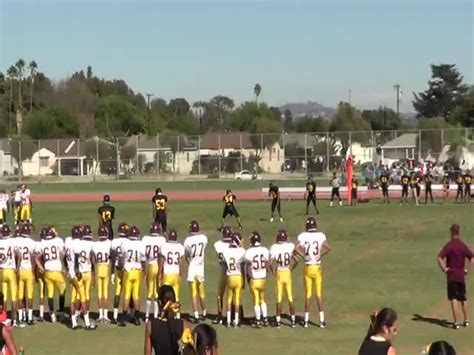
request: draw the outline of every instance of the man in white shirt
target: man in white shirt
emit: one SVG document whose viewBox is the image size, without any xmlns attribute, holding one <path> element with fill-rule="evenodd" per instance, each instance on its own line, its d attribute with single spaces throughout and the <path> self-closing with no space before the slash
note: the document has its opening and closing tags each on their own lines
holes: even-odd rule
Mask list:
<svg viewBox="0 0 474 355">
<path fill-rule="evenodd" d="M 6 191 L 7 190 L 1 190 L 0 193 L 0 227 L 5 223 L 7 223 L 7 217 L 9 210 L 9 196 Z"/>
<path fill-rule="evenodd" d="M 190 235 L 185 239 L 184 244 L 186 259 L 189 265 L 188 270 L 187 280 L 189 284 L 192 301 L 194 316 L 191 321 L 195 323 L 199 323 L 198 300 L 198 296 L 199 298 L 203 319 L 207 316 L 206 307 L 205 296 L 204 279 L 205 252 L 208 242 L 207 236 L 200 232 L 200 227 L 197 221 L 194 220 L 190 222 L 189 229 Z"/>
<path fill-rule="evenodd" d="M 59 292 L 59 312 L 64 313 L 65 296 L 66 288 L 65 276 L 66 272 L 66 268 L 64 264 L 64 242 L 57 234 L 53 226 L 49 226 L 45 237 L 38 246 L 36 258 L 36 264 L 41 274 L 44 274 L 44 279 L 46 288 L 51 322 L 56 322 L 56 315 L 54 311 L 54 288 Z"/>
<path fill-rule="evenodd" d="M 228 226 L 224 226 L 222 230 L 222 238 L 214 243 L 214 249 L 216 253 L 218 260 L 219 274 L 219 278 L 217 290 L 217 309 L 218 311 L 217 318 L 213 320 L 213 324 L 222 324 L 223 297 L 226 289 L 227 280 L 225 259 L 224 261 L 223 256 L 223 251 L 228 248 L 229 244 L 231 240 L 232 232 L 231 228 Z"/>
<path fill-rule="evenodd" d="M 178 236 L 176 230 L 170 229 L 168 232 L 168 241 L 162 245 L 160 252 L 160 265 L 159 270 L 160 274 L 159 279 L 161 285 L 168 285 L 172 287 L 175 293 L 176 302 L 179 302 L 180 298 L 180 292 L 181 274 L 183 270 L 183 260 L 185 252 L 184 247 L 181 243 L 178 242 Z M 180 316 L 179 312 L 175 315 L 179 320 Z"/>
<path fill-rule="evenodd" d="M 93 253 L 93 263 L 95 267 L 97 296 L 99 312 L 99 316 L 98 323 L 110 323 L 110 319 L 108 317 L 108 294 L 110 270 L 110 258 L 111 242 L 109 239 L 109 230 L 107 226 L 101 225 L 98 229 L 98 234 L 99 240 L 93 243 L 92 249 Z"/>
<path fill-rule="evenodd" d="M 262 326 L 261 318 L 263 317 L 263 323 L 266 327 L 268 325 L 267 312 L 267 306 L 265 300 L 265 298 L 267 267 L 269 260 L 269 250 L 265 247 L 261 245 L 261 236 L 257 231 L 253 231 L 250 237 L 250 241 L 251 247 L 245 252 L 245 259 L 247 267 L 247 274 L 250 280 L 249 283 L 254 305 L 255 317 L 255 321 L 254 326 L 258 328 Z"/>
<path fill-rule="evenodd" d="M 231 239 L 230 243 L 228 248 L 223 250 L 223 259 L 226 265 L 227 283 L 227 327 L 231 327 L 232 306 L 234 305 L 234 327 L 239 327 L 239 310 L 241 302 L 241 298 L 245 283 L 244 279 L 245 275 L 244 264 L 245 266 L 245 249 L 241 247 L 242 241 L 242 236 L 238 233 L 233 233 Z"/>
<path fill-rule="evenodd" d="M 81 303 L 85 302 L 85 296 L 83 290 L 82 291 L 81 279 L 77 277 L 78 270 L 76 270 L 76 264 L 75 245 L 80 242 L 83 232 L 82 227 L 76 225 L 71 228 L 71 236 L 66 237 L 64 243 L 65 255 L 67 271 L 67 275 L 71 288 L 70 313 L 71 319 L 73 323 L 72 325 L 72 329 L 77 329 L 77 325 L 75 325 L 74 321 L 80 314 Z"/>
<path fill-rule="evenodd" d="M 146 270 L 147 295 L 146 310 L 145 321 L 149 321 L 149 316 L 153 303 L 154 319 L 158 319 L 158 304 L 157 300 L 158 296 L 158 282 L 159 264 L 158 266 L 161 246 L 166 242 L 166 238 L 162 236 L 161 227 L 159 222 L 154 222 L 150 227 L 150 235 L 144 236 L 142 240 L 145 247 L 147 269 Z"/>
<path fill-rule="evenodd" d="M 126 223 L 120 223 L 118 226 L 118 238 L 113 239 L 111 245 L 111 282 L 114 286 L 113 318 L 112 323 L 117 325 L 119 312 L 120 298 L 122 293 L 123 279 L 124 274 L 123 267 L 120 263 L 121 247 L 123 243 L 127 240 L 130 226 Z"/>
<path fill-rule="evenodd" d="M 271 267 L 275 275 L 277 299 L 276 304 L 276 327 L 281 327 L 281 305 L 283 298 L 283 294 L 285 291 L 289 306 L 291 317 L 291 323 L 292 327 L 296 327 L 296 319 L 295 308 L 293 299 L 292 278 L 292 271 L 291 267 L 295 245 L 288 241 L 288 233 L 284 230 L 280 230 L 277 235 L 276 240 L 276 244 L 273 244 L 270 249 L 270 256 L 272 263 Z"/>
<path fill-rule="evenodd" d="M 92 230 L 90 225 L 83 226 L 81 239 L 76 242 L 73 247 L 75 256 L 74 268 L 76 272 L 76 278 L 79 282 L 80 298 L 82 303 L 81 308 L 85 323 L 85 330 L 96 330 L 96 325 L 91 323 L 89 315 L 90 303 L 90 293 L 91 283 L 94 278 L 92 266 L 92 249 L 93 241 Z M 75 314 L 71 319 L 73 329 L 77 329 L 77 318 Z"/>
<path fill-rule="evenodd" d="M 11 313 L 14 326 L 18 328 L 19 324 L 17 321 L 17 300 L 18 296 L 17 292 L 18 288 L 17 281 L 17 249 L 15 240 L 11 229 L 9 225 L 3 224 L 1 229 L 0 248 L 0 272 L 2 284 L 2 290 L 4 294 L 4 298 L 5 304 L 8 299 L 8 295 L 10 291 L 11 303 Z"/>
<path fill-rule="evenodd" d="M 12 200 L 13 205 L 13 209 L 15 224 L 18 226 L 21 220 L 21 200 L 22 202 L 21 193 L 21 185 L 18 185 L 16 189 L 17 190 L 12 191 L 12 195 L 13 201 Z"/>
<path fill-rule="evenodd" d="M 135 325 L 140 325 L 140 320 L 137 313 L 140 311 L 140 288 L 142 273 L 146 258 L 144 245 L 140 239 L 140 231 L 136 226 L 132 226 L 129 231 L 128 238 L 121 246 L 122 251 L 120 257 L 124 266 L 123 290 L 123 319 L 119 322 L 119 326 L 123 327 L 130 307 L 130 299 L 133 303 L 135 312 L 134 319 Z"/>
<path fill-rule="evenodd" d="M 28 312 L 27 321 L 28 325 L 33 325 L 33 307 L 34 285 L 35 265 L 34 261 L 35 243 L 31 238 L 31 226 L 28 224 L 23 224 L 20 228 L 20 236 L 16 240 L 16 245 L 18 252 L 18 256 L 20 260 L 18 280 L 19 285 L 18 290 L 19 314 L 20 323 L 23 319 L 24 311 L 28 306 Z M 25 298 L 27 302 L 26 306 L 24 302 Z"/>
<path fill-rule="evenodd" d="M 20 196 L 21 200 L 20 217 L 20 222 L 23 223 L 32 223 L 32 212 L 33 206 L 31 198 L 31 193 L 30 189 L 28 189 L 26 184 L 22 184 L 24 185 L 21 185 Z"/>
<path fill-rule="evenodd" d="M 305 266 L 304 272 L 305 300 L 305 304 L 304 327 L 308 328 L 309 322 L 309 318 L 311 303 L 311 299 L 313 295 L 313 289 L 315 292 L 316 298 L 319 310 L 320 324 L 321 329 L 326 327 L 326 323 L 324 315 L 322 296 L 322 276 L 321 261 L 322 257 L 331 251 L 331 246 L 327 243 L 325 233 L 318 232 L 316 220 L 312 217 L 306 219 L 306 232 L 301 233 L 297 239 L 296 253 L 304 258 Z"/>
</svg>

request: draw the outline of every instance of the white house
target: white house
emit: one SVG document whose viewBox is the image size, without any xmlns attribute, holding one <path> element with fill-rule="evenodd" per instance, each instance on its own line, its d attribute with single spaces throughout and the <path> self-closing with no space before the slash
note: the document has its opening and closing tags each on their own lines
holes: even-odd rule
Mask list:
<svg viewBox="0 0 474 355">
<path fill-rule="evenodd" d="M 393 162 L 401 160 L 410 159 L 415 159 L 415 153 L 416 151 L 418 134 L 414 133 L 405 133 L 381 146 L 381 158 L 382 164 L 390 166 Z"/>
<path fill-rule="evenodd" d="M 0 172 L 1 176 L 9 175 L 13 175 L 15 172 L 15 168 L 16 166 L 15 161 L 12 157 L 11 152 L 11 148 L 10 141 L 7 139 L 0 139 Z"/>
</svg>

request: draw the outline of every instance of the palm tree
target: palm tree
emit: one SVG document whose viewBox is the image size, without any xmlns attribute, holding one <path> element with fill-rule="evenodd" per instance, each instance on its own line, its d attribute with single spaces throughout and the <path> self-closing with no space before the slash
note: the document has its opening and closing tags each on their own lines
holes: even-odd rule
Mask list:
<svg viewBox="0 0 474 355">
<path fill-rule="evenodd" d="M 19 97 L 19 103 L 18 103 L 20 111 L 22 109 L 22 105 L 21 88 L 22 78 L 25 65 L 25 61 L 23 59 L 19 59 L 16 63 L 18 82 L 19 80 L 19 89 L 18 93 Z"/>
<path fill-rule="evenodd" d="M 11 116 L 13 100 L 13 81 L 17 76 L 17 69 L 16 67 L 12 65 L 7 71 L 7 74 L 9 78 L 10 84 L 10 91 L 9 108 L 9 112 L 8 123 L 9 131 L 11 128 Z"/>
<path fill-rule="evenodd" d="M 258 83 L 256 83 L 254 87 L 254 92 L 256 99 L 257 105 L 258 103 L 258 99 L 262 91 L 262 88 L 260 84 Z"/>
<path fill-rule="evenodd" d="M 30 75 L 31 83 L 30 102 L 30 108 L 29 110 L 31 116 L 33 103 L 34 86 L 34 82 L 37 71 L 37 64 L 34 60 L 29 63 Z"/>
<path fill-rule="evenodd" d="M 207 104 L 205 101 L 198 101 L 193 104 L 193 108 L 194 108 L 197 115 L 198 115 L 199 121 L 199 126 L 200 132 L 202 135 L 203 131 L 202 128 L 203 118 L 206 112 Z"/>
</svg>

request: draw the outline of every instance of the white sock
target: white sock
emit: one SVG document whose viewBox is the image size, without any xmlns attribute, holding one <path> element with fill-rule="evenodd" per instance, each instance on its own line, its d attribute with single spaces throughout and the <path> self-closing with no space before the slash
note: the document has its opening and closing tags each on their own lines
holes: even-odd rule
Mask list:
<svg viewBox="0 0 474 355">
<path fill-rule="evenodd" d="M 154 309 L 154 318 L 157 319 L 158 317 L 159 310 L 159 306 L 157 301 L 153 301 Z"/>
<path fill-rule="evenodd" d="M 203 317 L 206 317 L 207 315 L 207 310 L 205 309 L 203 309 L 202 312 Z"/>
<path fill-rule="evenodd" d="M 118 319 L 118 315 L 119 311 L 118 308 L 114 308 L 113 311 L 113 316 L 114 320 L 117 320 Z"/>
<path fill-rule="evenodd" d="M 321 323 L 325 321 L 324 312 L 325 311 L 320 311 L 319 314 L 320 321 Z"/>
<path fill-rule="evenodd" d="M 88 312 L 84 314 L 84 319 L 86 327 L 89 327 L 90 325 L 89 312 Z"/>
<path fill-rule="evenodd" d="M 234 316 L 235 317 L 234 320 L 234 324 L 238 324 L 239 322 L 239 314 L 237 311 Z"/>
<path fill-rule="evenodd" d="M 33 309 L 28 309 L 28 320 L 31 321 L 33 320 Z"/>
<path fill-rule="evenodd" d="M 19 309 L 18 312 L 19 321 L 21 322 L 23 319 L 23 309 Z"/>
<path fill-rule="evenodd" d="M 40 318 L 43 318 L 44 316 L 44 305 L 40 305 L 39 310 L 40 314 Z"/>
<path fill-rule="evenodd" d="M 262 303 L 261 306 L 262 315 L 264 319 L 267 318 L 267 307 L 266 303 Z"/>
<path fill-rule="evenodd" d="M 194 318 L 197 319 L 199 318 L 199 312 L 198 311 L 194 311 Z"/>
<path fill-rule="evenodd" d="M 333 202 L 331 201 L 330 203 L 330 207 L 332 207 L 333 206 Z"/>
<path fill-rule="evenodd" d="M 277 315 L 276 317 L 276 321 L 279 322 L 281 321 L 281 316 Z"/>
<path fill-rule="evenodd" d="M 73 327 L 77 327 L 77 318 L 74 314 L 73 316 L 71 316 L 72 325 Z"/>
<path fill-rule="evenodd" d="M 108 319 L 108 309 L 103 309 L 103 317 L 104 319 Z"/>
<path fill-rule="evenodd" d="M 296 316 L 295 315 L 291 315 L 291 320 L 294 322 L 296 320 Z"/>
<path fill-rule="evenodd" d="M 180 312 L 176 313 L 176 319 L 180 319 L 180 313 L 178 313 Z"/>
<path fill-rule="evenodd" d="M 51 319 L 53 323 L 55 323 L 57 319 L 56 320 L 56 315 L 53 311 L 53 313 L 51 313 Z"/>
<path fill-rule="evenodd" d="M 309 312 L 305 312 L 304 314 L 304 318 L 305 322 L 309 322 Z"/>
<path fill-rule="evenodd" d="M 230 326 L 231 320 L 231 312 L 229 311 L 227 311 L 227 324 L 229 324 Z"/>
<path fill-rule="evenodd" d="M 146 303 L 146 317 L 150 317 L 149 316 L 151 310 L 152 302 L 151 300 L 147 300 Z"/>
<path fill-rule="evenodd" d="M 102 319 L 103 317 L 103 309 L 101 308 L 99 308 L 99 319 Z"/>
<path fill-rule="evenodd" d="M 259 305 L 255 305 L 254 307 L 255 317 L 257 321 L 260 321 L 261 317 L 261 309 Z"/>
</svg>

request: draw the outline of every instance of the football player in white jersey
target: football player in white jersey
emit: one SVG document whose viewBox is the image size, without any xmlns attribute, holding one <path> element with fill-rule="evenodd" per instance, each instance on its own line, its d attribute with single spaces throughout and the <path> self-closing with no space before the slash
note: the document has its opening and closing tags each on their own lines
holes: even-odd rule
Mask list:
<svg viewBox="0 0 474 355">
<path fill-rule="evenodd" d="M 64 313 L 66 285 L 65 276 L 66 272 L 66 268 L 64 264 L 64 242 L 57 234 L 53 226 L 49 226 L 44 239 L 40 241 L 37 251 L 36 260 L 36 264 L 41 274 L 44 274 L 44 279 L 46 288 L 51 322 L 56 322 L 56 315 L 54 309 L 54 288 L 59 292 L 59 312 Z"/>
<path fill-rule="evenodd" d="M 185 253 L 184 246 L 178 242 L 178 236 L 176 230 L 172 229 L 168 229 L 168 239 L 166 243 L 162 245 L 160 252 L 160 268 L 159 266 L 160 277 L 159 275 L 160 285 L 168 285 L 172 287 L 175 292 L 176 302 L 179 302 L 180 298 L 180 292 L 181 274 L 183 271 L 183 260 Z M 175 317 L 180 318 L 180 312 L 177 312 Z"/>
<path fill-rule="evenodd" d="M 6 190 L 0 190 L 0 227 L 5 223 L 7 223 L 7 217 L 9 210 L 9 196 Z"/>
<path fill-rule="evenodd" d="M 223 297 L 226 287 L 227 282 L 226 267 L 225 261 L 223 258 L 223 253 L 224 249 L 228 248 L 229 244 L 231 240 L 232 231 L 229 226 L 224 226 L 222 230 L 222 238 L 214 243 L 214 249 L 216 253 L 218 259 L 219 269 L 219 278 L 216 296 L 217 302 L 217 318 L 213 320 L 213 324 L 222 324 Z"/>
<path fill-rule="evenodd" d="M 19 324 L 17 321 L 17 302 L 18 296 L 17 292 L 18 288 L 17 281 L 17 253 L 16 241 L 13 237 L 12 230 L 8 224 L 3 224 L 1 229 L 0 250 L 0 273 L 2 285 L 2 294 L 3 292 L 5 303 L 8 299 L 9 293 L 11 297 L 11 313 L 14 326 L 18 328 Z"/>
<path fill-rule="evenodd" d="M 20 259 L 18 281 L 18 296 L 19 310 L 18 308 L 20 322 L 23 320 L 24 312 L 27 305 L 28 311 L 27 321 L 28 325 L 33 325 L 33 307 L 34 285 L 35 265 L 34 261 L 35 243 L 31 238 L 31 226 L 28 224 L 23 224 L 20 228 L 20 234 L 18 238 L 16 238 L 16 245 Z M 27 304 L 23 304 L 25 299 Z"/>
<path fill-rule="evenodd" d="M 31 198 L 31 192 L 29 188 L 28 189 L 26 184 L 22 184 L 21 187 L 21 192 L 20 194 L 21 198 L 20 219 L 21 223 L 32 223 L 32 212 L 33 206 Z"/>
<path fill-rule="evenodd" d="M 234 327 L 239 327 L 239 308 L 240 308 L 242 292 L 245 285 L 245 249 L 241 247 L 242 241 L 242 236 L 238 233 L 233 233 L 229 245 L 229 247 L 223 250 L 223 259 L 226 265 L 227 283 L 227 327 L 231 327 L 232 307 L 234 304 Z"/>
<path fill-rule="evenodd" d="M 81 310 L 84 318 L 86 330 L 96 330 L 96 325 L 90 322 L 89 312 L 90 306 L 90 293 L 91 283 L 94 279 L 92 264 L 92 249 L 93 241 L 92 230 L 90 225 L 83 226 L 81 239 L 73 245 L 75 257 L 74 267 L 76 274 L 76 278 L 79 282 L 79 288 L 81 304 Z M 77 329 L 77 318 L 74 314 L 72 318 L 72 328 Z"/>
<path fill-rule="evenodd" d="M 129 231 L 128 238 L 121 246 L 122 251 L 120 257 L 124 266 L 123 290 L 123 319 L 119 322 L 119 326 L 125 326 L 125 322 L 130 306 L 130 301 L 132 300 L 135 312 L 133 322 L 134 320 L 135 325 L 140 325 L 139 310 L 140 312 L 140 288 L 142 273 L 144 269 L 146 258 L 144 245 L 140 239 L 139 240 L 140 232 L 136 226 L 132 226 Z"/>
<path fill-rule="evenodd" d="M 301 233 L 297 238 L 296 253 L 304 258 L 305 265 L 304 274 L 305 300 L 305 304 L 304 327 L 308 327 L 309 323 L 309 317 L 311 305 L 311 300 L 314 290 L 319 310 L 320 327 L 325 328 L 327 324 L 325 320 L 322 297 L 322 277 L 321 260 L 323 256 L 330 252 L 332 248 L 327 242 L 325 234 L 318 231 L 316 221 L 312 216 L 306 219 L 306 232 Z"/>
<path fill-rule="evenodd" d="M 98 300 L 99 316 L 98 323 L 110 323 L 108 316 L 108 291 L 109 285 L 110 263 L 110 258 L 111 242 L 109 239 L 109 230 L 106 225 L 101 225 L 98 229 L 98 236 L 99 240 L 93 243 L 92 249 L 93 251 L 93 261 L 96 277 L 97 299 Z"/>
<path fill-rule="evenodd" d="M 78 316 L 79 318 L 81 306 L 81 302 L 85 302 L 85 296 L 81 290 L 81 280 L 77 278 L 76 272 L 75 261 L 75 245 L 80 242 L 81 237 L 83 232 L 81 226 L 76 225 L 71 228 L 71 236 L 66 237 L 64 242 L 65 250 L 65 256 L 67 271 L 67 275 L 71 288 L 70 313 L 72 323 Z M 77 329 L 77 325 L 72 324 L 72 329 Z"/>
<path fill-rule="evenodd" d="M 205 256 L 205 252 L 208 242 L 207 236 L 200 232 L 200 227 L 197 221 L 194 220 L 190 222 L 189 229 L 190 235 L 185 239 L 184 244 L 186 259 L 189 265 L 187 279 L 190 287 L 190 291 L 192 299 L 192 304 L 194 316 L 191 321 L 195 323 L 199 323 L 198 300 L 198 296 L 199 298 L 203 319 L 207 316 L 206 308 L 204 283 L 205 279 L 204 274 Z"/>
<path fill-rule="evenodd" d="M 38 321 L 43 323 L 44 319 L 44 308 L 46 293 L 45 283 L 44 276 L 44 271 L 37 267 L 36 258 L 37 257 L 41 259 L 41 264 L 44 264 L 43 258 L 41 252 L 41 242 L 45 239 L 49 229 L 48 227 L 42 227 L 40 233 L 40 240 L 35 241 L 35 257 L 34 261 L 35 276 L 35 280 L 38 284 L 39 311 L 39 317 Z"/>
<path fill-rule="evenodd" d="M 121 246 L 128 238 L 129 226 L 127 223 L 120 223 L 118 226 L 118 238 L 112 239 L 111 250 L 111 282 L 114 286 L 113 318 L 112 323 L 117 325 L 119 311 L 120 299 L 122 292 L 123 277 L 124 273 L 123 269 L 123 265 L 120 264 Z"/>
<path fill-rule="evenodd" d="M 150 235 L 144 236 L 142 240 L 145 247 L 146 259 L 146 273 L 147 295 L 146 308 L 145 321 L 148 322 L 152 306 L 153 305 L 154 318 L 157 319 L 159 310 L 158 307 L 158 279 L 159 265 L 158 265 L 161 246 L 166 242 L 166 238 L 162 235 L 160 223 L 155 221 L 150 227 Z"/>
<path fill-rule="evenodd" d="M 272 245 L 270 249 L 270 256 L 272 263 L 270 266 L 275 275 L 277 299 L 276 304 L 276 327 L 281 327 L 281 305 L 283 298 L 283 294 L 285 291 L 289 306 L 291 317 L 291 323 L 292 327 L 296 327 L 296 321 L 295 308 L 293 299 L 292 278 L 292 261 L 294 257 L 295 244 L 288 242 L 288 233 L 284 230 L 280 230 L 277 235 L 276 240 L 276 244 Z"/>
<path fill-rule="evenodd" d="M 267 317 L 268 315 L 267 306 L 265 300 L 266 280 L 267 268 L 270 258 L 268 249 L 261 245 L 261 236 L 257 231 L 253 231 L 250 237 L 250 243 L 251 247 L 245 252 L 246 272 L 249 278 L 249 285 L 254 305 L 255 317 L 255 321 L 254 326 L 258 328 L 260 327 L 262 323 L 261 319 L 263 318 L 263 325 L 268 326 L 268 321 Z"/>
</svg>

